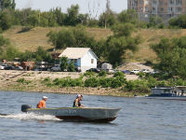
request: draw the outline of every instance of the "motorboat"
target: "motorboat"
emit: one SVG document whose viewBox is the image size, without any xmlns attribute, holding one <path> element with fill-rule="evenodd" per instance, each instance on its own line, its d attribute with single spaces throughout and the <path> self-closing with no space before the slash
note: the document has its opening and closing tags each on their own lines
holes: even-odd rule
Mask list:
<svg viewBox="0 0 186 140">
<path fill-rule="evenodd" d="M 23 105 L 22 104 L 21 109 L 22 112 L 31 113 L 42 115 L 52 115 L 56 117 L 65 121 L 80 121 L 97 122 L 109 122 L 115 120 L 121 108 L 112 108 L 94 107 L 66 107 L 48 108 L 33 108 L 29 105 Z"/>
<path fill-rule="evenodd" d="M 179 100 L 186 101 L 186 86 L 175 86 L 173 87 L 156 87 L 151 89 L 151 93 L 148 97 L 147 95 L 146 98 L 151 99 L 155 99 L 170 100 Z"/>
</svg>

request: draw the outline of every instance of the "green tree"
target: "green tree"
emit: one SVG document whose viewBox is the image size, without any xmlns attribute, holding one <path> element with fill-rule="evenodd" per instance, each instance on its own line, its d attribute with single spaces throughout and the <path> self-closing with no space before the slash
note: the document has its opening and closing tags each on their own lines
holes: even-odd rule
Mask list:
<svg viewBox="0 0 186 140">
<path fill-rule="evenodd" d="M 47 16 L 48 20 L 48 26 L 53 27 L 57 26 L 57 23 L 55 14 L 51 9 L 48 13 L 48 18 Z"/>
<path fill-rule="evenodd" d="M 173 27 L 186 28 L 186 15 L 180 15 L 180 16 L 173 18 L 172 17 L 169 21 L 169 25 Z"/>
<path fill-rule="evenodd" d="M 54 48 L 61 49 L 65 49 L 66 47 L 70 47 L 74 46 L 75 42 L 75 38 L 72 31 L 73 30 L 63 29 L 61 31 L 57 32 L 50 32 L 47 36 L 49 37 L 49 41 L 53 43 L 52 44 L 56 47 Z"/>
<path fill-rule="evenodd" d="M 39 13 L 39 26 L 46 27 L 49 25 L 48 19 L 47 16 L 48 18 L 48 13 L 46 12 L 43 12 Z"/>
<path fill-rule="evenodd" d="M 21 62 L 22 61 L 28 61 L 33 60 L 34 56 L 35 57 L 34 53 L 27 50 L 28 51 L 26 51 L 19 56 Z"/>
<path fill-rule="evenodd" d="M 11 16 L 9 12 L 10 11 L 4 11 L 0 12 L 0 27 L 2 30 L 6 30 L 10 28 L 12 24 Z"/>
<path fill-rule="evenodd" d="M 157 44 L 152 45 L 152 48 L 156 53 L 160 61 L 158 65 L 157 64 L 157 68 L 163 71 L 164 72 L 168 73 L 170 77 L 175 76 L 179 76 L 183 78 L 184 79 L 186 79 L 186 71 L 185 73 L 186 65 L 186 37 L 184 36 L 185 37 L 169 39 L 165 38 L 161 39 L 161 41 Z"/>
<path fill-rule="evenodd" d="M 0 36 L 0 47 L 2 47 L 6 45 L 10 44 L 9 40 L 4 38 L 1 34 Z"/>
<path fill-rule="evenodd" d="M 15 58 L 20 56 L 20 52 L 15 48 L 11 46 L 10 46 L 6 47 L 6 48 L 3 52 L 2 58 L 8 60 L 13 60 Z"/>
<path fill-rule="evenodd" d="M 134 25 L 127 23 L 128 24 L 123 24 L 115 25 L 113 28 L 114 35 L 108 38 L 106 42 L 106 47 L 107 45 L 106 51 L 108 52 L 107 57 L 108 61 L 115 66 L 122 63 L 123 62 L 125 58 L 125 54 L 126 50 L 136 51 L 137 50 L 137 46 L 141 41 L 140 37 L 131 37 L 132 30 L 133 31 L 135 30 Z"/>
<path fill-rule="evenodd" d="M 64 13 L 63 15 L 61 8 L 57 8 L 53 10 L 52 10 L 54 14 L 56 21 L 57 24 L 61 26 L 64 25 L 65 15 Z"/>
<path fill-rule="evenodd" d="M 78 17 L 78 22 L 83 25 L 87 25 L 88 23 L 88 14 L 79 14 Z"/>
<path fill-rule="evenodd" d="M 1 7 L 0 11 L 2 8 L 2 10 L 7 9 L 15 9 L 15 4 L 16 6 L 15 1 L 16 0 L 1 0 L 0 3 L 0 9 Z"/>
<path fill-rule="evenodd" d="M 97 41 L 95 45 L 90 48 L 95 52 L 95 53 L 98 57 L 101 63 L 102 62 L 103 62 L 107 60 L 108 52 L 107 51 L 107 47 L 106 40 L 102 39 L 102 40 Z"/>
<path fill-rule="evenodd" d="M 95 39 L 91 36 L 90 37 L 89 33 L 85 30 L 86 29 L 80 26 L 76 27 L 78 28 L 73 28 L 72 30 L 75 40 L 74 44 L 72 45 L 75 47 L 87 47 L 87 46 L 91 48 L 96 45 L 96 43 Z"/>
<path fill-rule="evenodd" d="M 79 22 L 78 21 L 79 9 L 79 5 L 72 5 L 71 7 L 67 9 L 67 15 L 65 21 L 66 25 L 69 25 L 74 26 L 78 24 Z"/>
<path fill-rule="evenodd" d="M 34 26 L 34 27 L 39 25 L 39 17 L 40 11 L 33 11 L 32 14 L 27 17 L 27 24 L 33 26 Z"/>
<path fill-rule="evenodd" d="M 75 67 L 73 61 L 70 61 L 69 65 L 68 63 L 68 70 L 67 71 L 71 72 L 75 72 Z"/>
<path fill-rule="evenodd" d="M 109 13 L 105 12 L 101 14 L 99 18 L 99 26 L 107 28 L 108 27 L 110 27 L 114 25 L 114 23 L 115 25 L 117 21 L 116 18 L 116 14 L 115 16 L 113 12 L 112 14 L 112 12 L 108 14 Z"/>
<path fill-rule="evenodd" d="M 4 58 L 2 56 L 2 55 L 4 52 L 6 48 L 10 43 L 8 39 L 5 39 L 1 34 L 0 37 L 0 59 Z"/>
<path fill-rule="evenodd" d="M 91 27 L 97 27 L 99 23 L 98 20 L 94 19 L 88 19 L 88 26 Z"/>
<path fill-rule="evenodd" d="M 68 58 L 66 57 L 62 57 L 60 61 L 61 61 L 60 67 L 62 71 L 66 71 L 68 68 Z"/>
<path fill-rule="evenodd" d="M 86 32 L 84 28 L 80 27 L 76 27 L 78 28 L 68 28 L 70 29 L 65 28 L 61 30 L 58 32 L 50 32 L 46 35 L 49 37 L 49 42 L 53 42 L 51 43 L 56 47 L 54 48 L 61 49 L 65 49 L 67 47 L 88 47 L 86 46 L 93 48 L 91 47 L 95 46 L 96 42 L 93 37 L 92 37 Z"/>
<path fill-rule="evenodd" d="M 112 31 L 114 32 L 114 36 L 120 36 L 118 37 L 123 36 L 131 36 L 131 33 L 135 30 L 135 26 L 134 25 L 130 23 L 125 23 L 127 24 L 118 24 L 114 26 L 113 25 Z"/>
<path fill-rule="evenodd" d="M 163 28 L 164 26 L 164 24 L 162 18 L 158 16 L 150 16 L 150 20 L 147 26 L 150 27 L 154 27 Z"/>
<path fill-rule="evenodd" d="M 36 61 L 42 61 L 51 62 L 52 60 L 52 58 L 50 54 L 40 46 L 37 48 L 37 52 L 36 50 L 35 55 Z"/>
<path fill-rule="evenodd" d="M 16 13 L 17 18 L 19 18 L 21 26 L 22 25 L 28 25 L 27 20 L 30 14 L 31 15 L 32 15 L 32 11 L 31 8 L 27 8 L 27 9 L 20 10 L 22 11 L 17 10 L 17 15 Z"/>
<path fill-rule="evenodd" d="M 135 10 L 124 10 L 126 11 L 121 11 L 123 12 L 119 13 L 118 18 L 119 22 L 124 23 L 129 23 L 136 24 L 138 20 L 138 18 L 137 14 Z"/>
</svg>

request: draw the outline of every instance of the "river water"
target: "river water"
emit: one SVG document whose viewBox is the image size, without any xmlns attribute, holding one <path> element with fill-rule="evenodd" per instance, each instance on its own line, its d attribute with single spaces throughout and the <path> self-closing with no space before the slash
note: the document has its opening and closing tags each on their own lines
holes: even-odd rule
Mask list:
<svg viewBox="0 0 186 140">
<path fill-rule="evenodd" d="M 116 107 L 122 108 L 118 115 L 117 119 L 110 123 L 98 123 L 76 122 L 64 122 L 52 116 L 39 116 L 32 114 L 25 114 L 20 111 L 21 104 L 29 104 L 35 107 L 38 102 L 41 98 L 44 95 L 49 97 L 47 101 L 47 107 L 67 107 L 72 106 L 72 103 L 76 95 L 64 94 L 36 93 L 16 92 L 6 92 L 0 91 L 0 140 L 115 140 L 177 140 L 186 140 L 186 102 L 182 101 L 178 101 L 156 100 L 141 98 L 128 98 L 120 97 L 104 96 L 100 96 L 84 95 L 83 104 L 90 107 Z M 3 114 L 9 114 L 4 116 Z"/>
</svg>

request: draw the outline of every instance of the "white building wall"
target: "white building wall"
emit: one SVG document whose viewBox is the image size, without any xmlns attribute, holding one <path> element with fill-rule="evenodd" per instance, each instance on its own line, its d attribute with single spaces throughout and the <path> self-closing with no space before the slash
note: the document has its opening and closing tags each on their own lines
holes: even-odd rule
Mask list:
<svg viewBox="0 0 186 140">
<path fill-rule="evenodd" d="M 84 72 L 89 69 L 92 68 L 97 68 L 97 59 L 91 51 L 88 51 L 87 55 L 86 53 L 85 56 L 84 55 L 81 59 L 81 71 Z M 93 58 L 93 63 L 91 63 L 92 61 Z"/>
</svg>

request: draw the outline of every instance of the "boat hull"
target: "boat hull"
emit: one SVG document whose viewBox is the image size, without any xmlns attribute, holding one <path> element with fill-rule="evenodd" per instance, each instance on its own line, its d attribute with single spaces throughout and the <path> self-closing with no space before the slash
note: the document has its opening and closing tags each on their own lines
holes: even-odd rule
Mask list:
<svg viewBox="0 0 186 140">
<path fill-rule="evenodd" d="M 83 121 L 100 122 L 109 122 L 114 120 L 115 119 L 116 119 L 118 113 L 120 109 L 121 108 L 84 108 L 64 107 L 62 108 L 49 108 L 35 109 L 31 108 L 27 109 L 27 113 L 32 113 L 42 115 L 51 115 L 55 116 L 60 119 L 62 119 L 65 121 Z"/>
<path fill-rule="evenodd" d="M 166 97 L 156 96 L 148 96 L 144 98 L 151 99 L 165 100 L 173 100 L 186 101 L 186 96 L 181 96 L 175 97 L 177 96 L 173 97 L 174 96 L 170 97 Z"/>
</svg>

